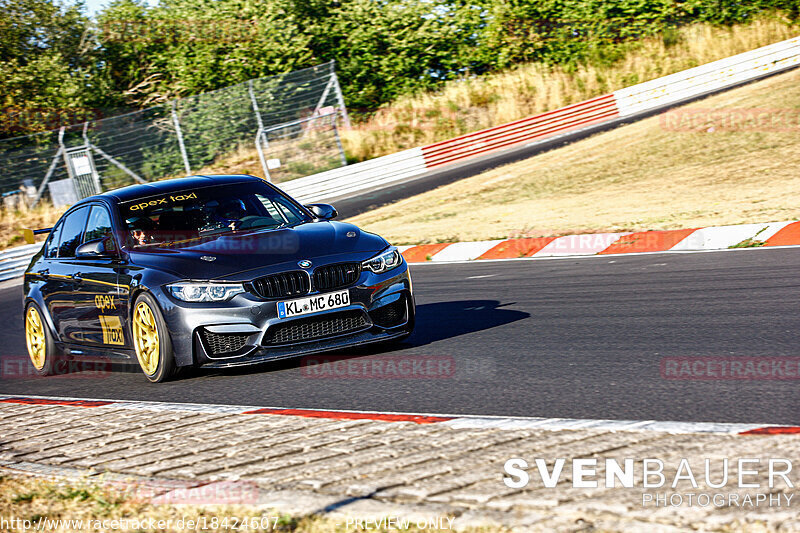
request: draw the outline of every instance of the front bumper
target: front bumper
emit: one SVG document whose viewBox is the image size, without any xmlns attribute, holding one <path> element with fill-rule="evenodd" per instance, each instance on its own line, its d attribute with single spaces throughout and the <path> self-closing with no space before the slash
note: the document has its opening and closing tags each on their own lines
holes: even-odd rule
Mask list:
<svg viewBox="0 0 800 533">
<path fill-rule="evenodd" d="M 177 366 L 200 365 L 218 368 L 253 364 L 400 338 L 411 332 L 414 324 L 414 296 L 406 262 L 385 274 L 375 274 L 370 271 L 362 271 L 356 283 L 349 288 L 350 305 L 328 311 L 286 319 L 278 318 L 276 300 L 265 300 L 249 293 L 241 294 L 224 303 L 190 303 L 178 301 L 161 291 L 157 295 L 170 333 Z M 309 295 L 321 294 L 313 290 Z"/>
</svg>

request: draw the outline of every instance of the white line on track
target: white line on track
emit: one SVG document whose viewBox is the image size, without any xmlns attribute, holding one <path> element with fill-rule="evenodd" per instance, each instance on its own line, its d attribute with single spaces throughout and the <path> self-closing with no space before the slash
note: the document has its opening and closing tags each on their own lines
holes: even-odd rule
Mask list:
<svg viewBox="0 0 800 533">
<path fill-rule="evenodd" d="M 413 262 L 408 264 L 413 266 L 424 265 L 437 265 L 470 264 L 475 265 L 487 263 L 514 261 L 554 261 L 577 260 L 606 259 L 630 256 L 643 256 L 663 254 L 681 254 L 714 253 L 754 252 L 758 251 L 762 252 L 786 249 L 800 248 L 800 245 L 788 245 L 786 246 L 779 246 L 723 249 L 711 250 L 674 250 L 650 252 L 635 252 L 615 254 L 605 254 L 565 256 L 551 257 L 532 257 L 493 259 L 466 260 Z"/>
</svg>

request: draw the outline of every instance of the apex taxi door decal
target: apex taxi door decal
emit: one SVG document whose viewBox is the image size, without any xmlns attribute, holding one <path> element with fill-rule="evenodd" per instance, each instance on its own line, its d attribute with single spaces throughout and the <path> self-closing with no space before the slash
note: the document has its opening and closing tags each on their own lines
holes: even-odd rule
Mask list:
<svg viewBox="0 0 800 533">
<path fill-rule="evenodd" d="M 99 317 L 103 333 L 103 344 L 109 344 L 120 345 L 124 344 L 122 328 L 120 318 L 117 316 L 101 315 Z"/>
</svg>

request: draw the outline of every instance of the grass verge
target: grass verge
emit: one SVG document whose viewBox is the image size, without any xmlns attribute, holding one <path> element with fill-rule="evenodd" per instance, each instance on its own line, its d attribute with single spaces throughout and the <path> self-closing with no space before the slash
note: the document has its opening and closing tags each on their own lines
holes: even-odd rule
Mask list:
<svg viewBox="0 0 800 533">
<path fill-rule="evenodd" d="M 353 222 L 398 244 L 464 241 L 525 236 L 533 237 L 588 232 L 658 230 L 756 222 L 800 219 L 800 208 L 794 198 L 800 186 L 800 102 L 800 70 L 796 69 L 671 111 L 669 115 L 656 116 L 433 190 L 352 218 Z M 772 122 L 774 117 L 790 120 Z"/>
<path fill-rule="evenodd" d="M 129 499 L 123 491 L 94 482 L 82 481 L 59 481 L 26 477 L 8 476 L 0 478 L 0 515 L 7 523 L 0 526 L 1 531 L 19 531 L 28 530 L 70 532 L 100 531 L 175 532 L 198 530 L 213 532 L 228 532 L 235 529 L 253 532 L 260 531 L 296 533 L 342 533 L 355 530 L 342 518 L 312 517 L 295 517 L 278 513 L 264 507 L 244 505 L 228 506 L 213 505 L 203 506 L 186 504 L 176 505 L 157 505 Z M 476 533 L 494 533 L 508 530 L 498 527 L 468 529 Z M 412 533 L 428 530 L 418 528 L 413 521 L 407 531 Z M 192 519 L 198 527 L 191 528 L 186 524 Z M 378 527 L 372 530 L 381 533 L 390 530 Z M 239 523 L 234 528 L 234 516 Z M 248 520 L 248 526 L 244 528 L 244 520 Z"/>
<path fill-rule="evenodd" d="M 65 209 L 56 209 L 48 201 L 42 201 L 34 208 L 29 208 L 23 204 L 19 205 L 16 209 L 0 208 L 0 250 L 7 248 L 26 244 L 21 232 L 21 228 L 42 228 L 51 227 L 58 219 Z M 43 242 L 47 235 L 37 236 L 37 242 Z"/>
</svg>

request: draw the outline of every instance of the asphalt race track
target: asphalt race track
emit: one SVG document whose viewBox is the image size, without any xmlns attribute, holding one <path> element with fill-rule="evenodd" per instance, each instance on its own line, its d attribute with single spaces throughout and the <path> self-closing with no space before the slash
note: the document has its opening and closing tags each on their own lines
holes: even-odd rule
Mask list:
<svg viewBox="0 0 800 533">
<path fill-rule="evenodd" d="M 214 403 L 303 408 L 612 419 L 633 419 L 800 424 L 799 379 L 695 380 L 663 378 L 660 365 L 664 357 L 751 357 L 800 356 L 800 249 L 762 249 L 730 252 L 595 257 L 580 259 L 536 260 L 412 266 L 418 309 L 418 326 L 413 336 L 396 348 L 360 350 L 343 354 L 356 363 L 393 360 L 425 361 L 427 357 L 452 363 L 454 371 L 431 378 L 398 379 L 346 377 L 348 373 L 309 378 L 309 369 L 296 360 L 232 370 L 194 370 L 177 382 L 152 385 L 134 367 L 86 378 L 80 373 L 51 378 L 22 378 L 5 373 L 0 383 L 0 393 L 13 394 Z M 0 353 L 4 359 L 25 356 L 21 311 L 21 285 L 0 287 L 0 322 L 4 326 Z"/>
</svg>

